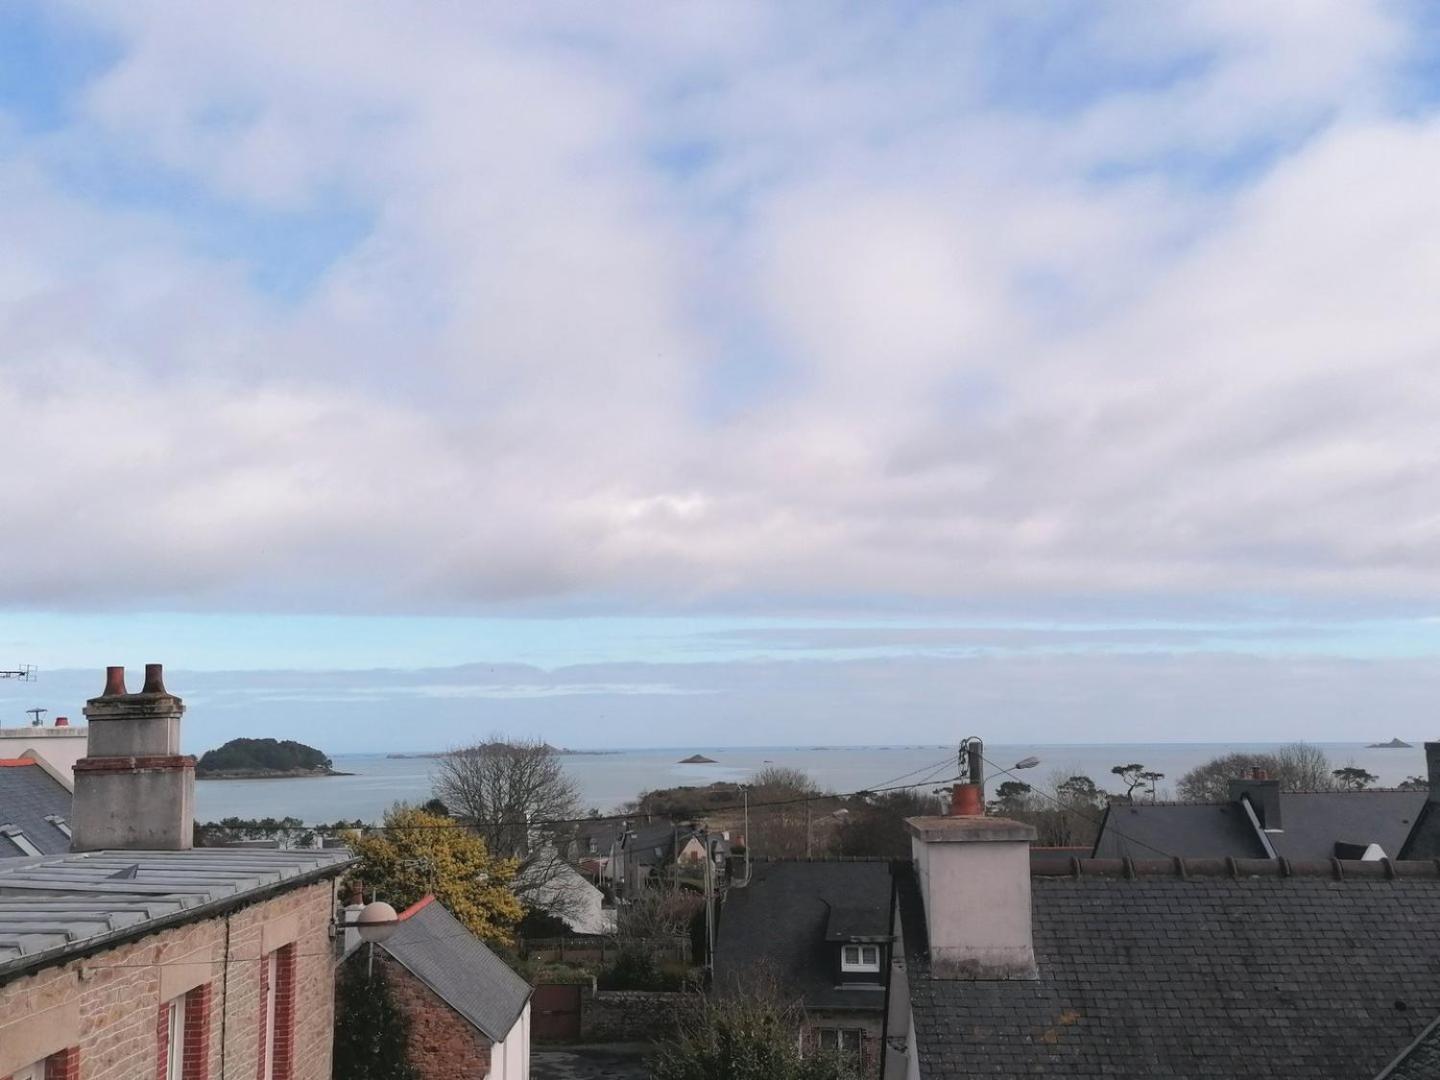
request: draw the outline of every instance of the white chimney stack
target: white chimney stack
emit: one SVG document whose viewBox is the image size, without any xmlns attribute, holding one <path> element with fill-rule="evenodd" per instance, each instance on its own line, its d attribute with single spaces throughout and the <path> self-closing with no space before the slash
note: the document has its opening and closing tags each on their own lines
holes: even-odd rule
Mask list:
<svg viewBox="0 0 1440 1080">
<path fill-rule="evenodd" d="M 1008 819 L 975 815 L 917 817 L 906 820 L 927 925 L 931 973 L 934 978 L 964 980 L 1032 979 L 1037 977 L 1031 921 L 1030 844 L 1036 834 L 1034 827 Z"/>
<path fill-rule="evenodd" d="M 148 664 L 143 688 L 138 694 L 126 691 L 123 667 L 108 667 L 105 691 L 88 702 L 84 711 L 88 721 L 87 756 L 75 763 L 71 850 L 75 851 L 114 849 L 147 850 L 188 850 L 192 845 L 194 818 L 194 757 L 179 754 L 180 724 L 184 709 L 183 701 L 165 690 L 161 664 Z"/>
</svg>

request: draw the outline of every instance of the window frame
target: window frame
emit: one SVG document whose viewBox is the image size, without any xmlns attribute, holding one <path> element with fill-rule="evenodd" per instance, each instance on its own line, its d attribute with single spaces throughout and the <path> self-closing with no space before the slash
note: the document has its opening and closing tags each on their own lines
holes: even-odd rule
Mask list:
<svg viewBox="0 0 1440 1080">
<path fill-rule="evenodd" d="M 841 971 L 847 973 L 878 973 L 881 969 L 881 950 L 878 944 L 852 943 L 841 946 Z M 866 960 L 867 949 L 874 959 Z M 856 958 L 852 961 L 850 957 L 853 950 Z"/>
<path fill-rule="evenodd" d="M 15 1071 L 7 1080 L 45 1080 L 47 1062 L 43 1060 L 23 1067 Z"/>
<path fill-rule="evenodd" d="M 182 994 L 166 1002 L 167 1016 L 166 1080 L 185 1080 L 185 1043 L 187 994 Z"/>
</svg>

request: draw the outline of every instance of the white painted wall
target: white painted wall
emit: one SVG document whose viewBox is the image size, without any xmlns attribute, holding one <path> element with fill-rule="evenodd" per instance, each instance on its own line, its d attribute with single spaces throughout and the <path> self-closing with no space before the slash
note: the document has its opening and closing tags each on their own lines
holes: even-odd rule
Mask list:
<svg viewBox="0 0 1440 1080">
<path fill-rule="evenodd" d="M 74 764 L 87 753 L 87 729 L 83 727 L 25 727 L 0 727 L 0 758 L 19 758 L 28 750 L 33 750 L 65 778 L 66 782 L 73 786 Z"/>
<path fill-rule="evenodd" d="M 528 1002 L 515 1024 L 502 1041 L 495 1044 L 491 1047 L 489 1080 L 529 1080 L 530 1072 L 530 1006 Z"/>
</svg>

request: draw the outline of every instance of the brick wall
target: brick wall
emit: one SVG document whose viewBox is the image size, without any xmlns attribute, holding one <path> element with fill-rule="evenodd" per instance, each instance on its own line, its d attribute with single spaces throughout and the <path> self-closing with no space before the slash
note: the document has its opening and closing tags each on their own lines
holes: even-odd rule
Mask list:
<svg viewBox="0 0 1440 1080">
<path fill-rule="evenodd" d="M 410 1022 L 409 1058 L 422 1080 L 468 1080 L 485 1075 L 489 1067 L 490 1041 L 407 969 L 380 950 L 376 950 L 374 960 L 377 967 L 383 967 L 395 1002 Z"/>
<path fill-rule="evenodd" d="M 176 995 L 162 993 L 162 986 L 190 971 L 206 992 L 186 988 L 186 1077 L 201 1080 L 220 1077 L 223 1052 L 227 1080 L 247 1080 L 260 1074 L 262 947 L 293 944 L 293 1040 L 290 1046 L 290 1080 L 330 1080 L 334 1000 L 332 944 L 329 933 L 332 909 L 332 883 L 320 882 L 241 909 L 229 917 L 229 952 L 225 951 L 226 919 L 218 918 L 165 930 L 89 958 L 36 972 L 0 987 L 0 1049 L 23 1032 L 73 1030 L 73 1053 L 47 1060 L 47 1080 L 157 1080 L 157 1022 L 162 1002 Z M 209 1028 L 208 1047 L 199 1034 Z"/>
</svg>

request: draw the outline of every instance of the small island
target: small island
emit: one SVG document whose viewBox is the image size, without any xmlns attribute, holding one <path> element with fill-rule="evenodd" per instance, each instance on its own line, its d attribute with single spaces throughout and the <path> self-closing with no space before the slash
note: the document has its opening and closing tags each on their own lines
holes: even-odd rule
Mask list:
<svg viewBox="0 0 1440 1080">
<path fill-rule="evenodd" d="M 291 740 L 237 738 L 227 742 L 219 748 L 207 751 L 197 762 L 195 773 L 197 779 L 263 779 L 350 775 L 334 771 L 331 759 L 316 748 Z"/>
<path fill-rule="evenodd" d="M 1393 738 L 1388 742 L 1368 744 L 1367 748 L 1413 748 L 1413 745 L 1398 738 Z"/>
<path fill-rule="evenodd" d="M 680 760 L 680 764 L 713 764 L 717 762 L 713 759 L 697 753 Z"/>
</svg>

